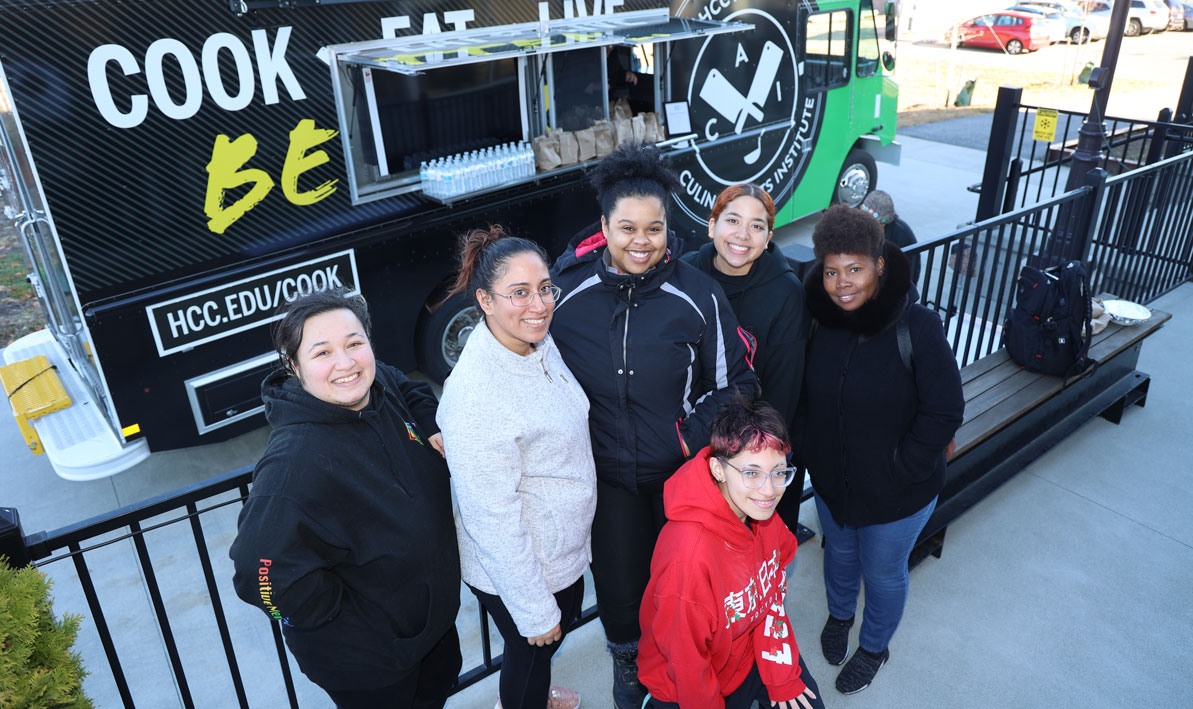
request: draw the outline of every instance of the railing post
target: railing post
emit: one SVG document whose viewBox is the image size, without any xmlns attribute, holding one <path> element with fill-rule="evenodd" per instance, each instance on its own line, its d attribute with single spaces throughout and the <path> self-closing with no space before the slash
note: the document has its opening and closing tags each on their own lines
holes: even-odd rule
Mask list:
<svg viewBox="0 0 1193 709">
<path fill-rule="evenodd" d="M 1000 86 L 988 144 L 986 160 L 975 221 L 979 222 L 997 215 L 1002 204 L 1011 157 L 1014 137 L 1014 129 L 1017 122 L 1022 95 L 1023 88 Z"/>
<path fill-rule="evenodd" d="M 0 556 L 6 556 L 9 567 L 16 568 L 22 568 L 29 565 L 31 560 L 25 545 L 25 540 L 18 512 L 15 508 L 0 507 Z"/>
<path fill-rule="evenodd" d="M 1150 165 L 1160 160 L 1166 143 L 1169 143 L 1168 128 L 1164 125 L 1157 125 L 1152 127 L 1152 134 L 1148 152 L 1143 163 L 1145 165 Z M 1158 124 L 1166 124 L 1170 122 L 1172 118 L 1172 114 L 1171 110 L 1167 108 L 1162 108 L 1158 115 L 1157 120 Z"/>
<path fill-rule="evenodd" d="M 1189 57 L 1181 91 L 1172 120 L 1175 123 L 1193 126 L 1193 57 Z M 1181 143 L 1177 136 L 1173 136 L 1167 143 L 1165 154 L 1166 158 L 1176 156 L 1181 151 Z"/>
</svg>

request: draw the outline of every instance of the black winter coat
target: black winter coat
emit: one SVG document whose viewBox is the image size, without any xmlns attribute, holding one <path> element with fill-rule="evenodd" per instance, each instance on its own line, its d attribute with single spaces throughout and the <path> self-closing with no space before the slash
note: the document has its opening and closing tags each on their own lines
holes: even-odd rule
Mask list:
<svg viewBox="0 0 1193 709">
<path fill-rule="evenodd" d="M 682 261 L 690 263 L 714 278 L 724 291 L 741 327 L 755 337 L 757 349 L 752 364 L 761 387 L 760 397 L 782 414 L 790 429 L 794 423 L 801 390 L 809 320 L 805 302 L 804 287 L 786 259 L 772 242 L 754 263 L 749 273 L 743 276 L 731 276 L 716 270 L 713 261 L 716 251 L 711 241 L 694 252 L 683 254 Z"/>
<path fill-rule="evenodd" d="M 303 672 L 314 682 L 327 689 L 370 689 L 394 683 L 397 675 L 414 667 L 449 630 L 453 630 L 460 599 L 460 570 L 446 463 L 426 439 L 439 431 L 435 423 L 436 400 L 428 384 L 408 380 L 401 372 L 378 362 L 369 404 L 358 412 L 316 399 L 280 371 L 269 376 L 261 387 L 272 432 L 265 453 L 255 469 L 252 491 L 239 516 L 237 537 L 229 552 L 236 568 L 233 583 L 239 597 L 280 621 L 288 645 Z"/>
<path fill-rule="evenodd" d="M 565 291 L 555 310 L 551 331 L 566 364 L 581 384 L 590 401 L 590 430 L 598 479 L 636 493 L 639 484 L 658 484 L 676 471 L 685 460 L 708 444 L 710 420 L 736 389 L 753 398 L 758 383 L 748 363 L 750 336 L 741 331 L 725 296 L 710 277 L 678 259 L 679 241 L 671 235 L 664 260 L 642 275 L 614 274 L 604 265 L 605 242 L 598 226 L 575 236 L 552 270 L 552 279 Z"/>
<path fill-rule="evenodd" d="M 943 488 L 946 460 L 944 451 L 964 419 L 964 396 L 958 367 L 937 315 L 917 303 L 918 296 L 910 283 L 908 260 L 896 246 L 888 243 L 885 248 L 886 271 L 877 293 L 856 312 L 841 311 L 824 290 L 821 267 L 814 268 L 805 283 L 810 314 L 819 324 L 809 343 L 797 456 L 809 469 L 812 484 L 839 524 L 856 525 L 886 523 L 905 518 L 928 504 Z M 900 358 L 895 324 L 906 316 L 912 341 L 913 367 L 909 372 Z"/>
</svg>

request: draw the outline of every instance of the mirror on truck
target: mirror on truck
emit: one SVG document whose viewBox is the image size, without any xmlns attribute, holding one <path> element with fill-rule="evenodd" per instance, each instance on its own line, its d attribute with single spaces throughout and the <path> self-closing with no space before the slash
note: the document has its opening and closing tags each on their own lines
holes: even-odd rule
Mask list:
<svg viewBox="0 0 1193 709">
<path fill-rule="evenodd" d="M 884 9 L 885 25 L 885 40 L 893 42 L 896 40 L 897 26 L 897 4 L 894 2 L 887 2 Z M 886 61 L 884 58 L 884 66 L 886 66 Z"/>
<path fill-rule="evenodd" d="M 896 63 L 895 58 L 891 52 L 885 51 L 882 55 L 882 64 L 887 72 L 891 72 L 894 70 Z"/>
</svg>

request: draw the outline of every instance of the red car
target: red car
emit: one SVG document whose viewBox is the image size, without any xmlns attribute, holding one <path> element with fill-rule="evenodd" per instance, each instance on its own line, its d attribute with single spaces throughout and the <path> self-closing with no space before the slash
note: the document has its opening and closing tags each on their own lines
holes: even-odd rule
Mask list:
<svg viewBox="0 0 1193 709">
<path fill-rule="evenodd" d="M 1009 54 L 1019 54 L 1025 51 L 1034 51 L 1050 45 L 1049 31 L 1044 17 L 1018 11 L 1001 11 L 979 16 L 951 28 L 946 38 L 951 41 L 954 33 L 959 46 L 981 47 L 1002 50 Z"/>
</svg>

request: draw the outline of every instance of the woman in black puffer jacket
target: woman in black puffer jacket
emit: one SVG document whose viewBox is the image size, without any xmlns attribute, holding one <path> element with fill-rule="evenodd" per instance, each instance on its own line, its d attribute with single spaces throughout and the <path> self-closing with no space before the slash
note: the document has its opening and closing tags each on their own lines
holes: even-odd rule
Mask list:
<svg viewBox="0 0 1193 709">
<path fill-rule="evenodd" d="M 808 467 L 825 542 L 824 571 L 829 614 L 821 639 L 826 660 L 835 665 L 844 663 L 861 580 L 865 579 L 866 599 L 858 649 L 837 678 L 837 689 L 848 695 L 866 688 L 889 655 L 888 645 L 901 619 L 908 592 L 907 559 L 943 488 L 947 448 L 963 420 L 964 400 L 959 370 L 937 314 L 918 304 L 907 259 L 897 247 L 884 243 L 881 225 L 862 211 L 833 206 L 818 223 L 812 236 L 818 263 L 805 282 L 808 309 L 816 324 L 809 344 L 800 420 L 799 460 Z M 910 349 L 907 365 L 899 349 L 900 329 L 909 337 Z"/>
</svg>

